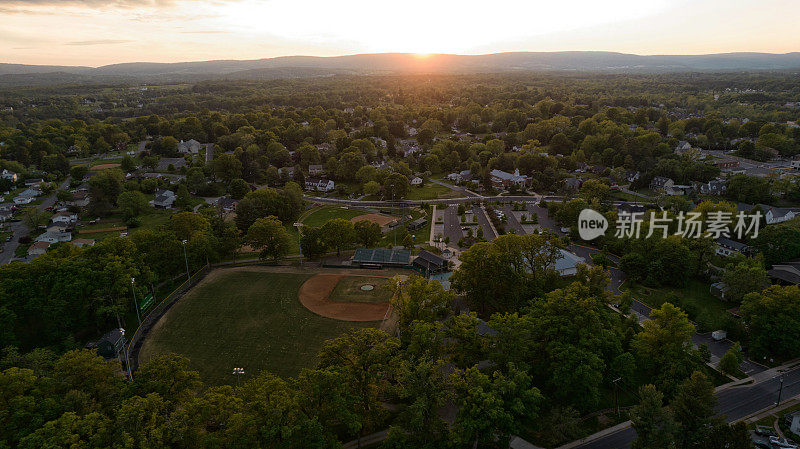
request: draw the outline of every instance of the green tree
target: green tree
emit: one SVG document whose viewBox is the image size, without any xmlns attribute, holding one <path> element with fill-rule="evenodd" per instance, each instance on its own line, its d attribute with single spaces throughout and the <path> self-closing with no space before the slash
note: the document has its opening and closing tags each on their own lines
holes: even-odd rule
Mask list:
<svg viewBox="0 0 800 449">
<path fill-rule="evenodd" d="M 321 227 L 303 226 L 301 229 L 300 244 L 303 256 L 312 260 L 317 259 L 326 253 L 328 249 L 327 244 L 327 239 L 325 234 Z"/>
<path fill-rule="evenodd" d="M 718 369 L 724 373 L 736 376 L 741 372 L 740 367 L 744 357 L 738 344 L 734 344 L 723 356 L 718 363 Z"/>
<path fill-rule="evenodd" d="M 108 214 L 115 205 L 117 199 L 122 190 L 124 175 L 119 169 L 110 169 L 101 171 L 91 178 L 89 182 L 90 188 L 91 200 L 89 208 L 93 214 L 101 216 Z"/>
<path fill-rule="evenodd" d="M 167 227 L 174 232 L 178 240 L 190 240 L 193 234 L 197 232 L 207 232 L 210 228 L 210 222 L 202 214 L 194 212 L 180 212 L 171 216 Z"/>
<path fill-rule="evenodd" d="M 696 371 L 678 386 L 676 394 L 670 405 L 674 418 L 680 429 L 676 434 L 679 448 L 701 448 L 700 443 L 707 437 L 709 429 L 714 421 L 716 399 L 714 395 L 714 386 L 701 371 Z"/>
<path fill-rule="evenodd" d="M 214 175 L 219 179 L 226 183 L 230 183 L 234 179 L 241 178 L 242 172 L 242 163 L 234 154 L 224 153 L 214 159 L 212 164 Z"/>
<path fill-rule="evenodd" d="M 366 183 L 365 183 L 363 187 L 363 190 L 364 194 L 369 195 L 375 195 L 380 192 L 381 187 L 379 183 L 375 181 L 370 181 Z"/>
<path fill-rule="evenodd" d="M 481 372 L 477 367 L 472 367 L 461 373 L 454 374 L 452 383 L 455 394 L 455 402 L 459 407 L 455 422 L 452 428 L 452 437 L 455 443 L 462 447 L 471 446 L 491 446 L 498 442 L 500 447 L 506 447 L 512 434 L 519 432 L 522 420 L 536 419 L 543 398 L 538 389 L 532 385 L 532 380 L 525 372 L 509 366 L 506 374 L 496 370 L 491 376 Z"/>
<path fill-rule="evenodd" d="M 270 257 L 275 261 L 288 254 L 291 244 L 291 237 L 282 224 L 276 217 L 272 216 L 257 219 L 249 229 L 247 235 L 246 240 L 251 247 L 260 250 L 259 258 L 264 259 Z"/>
<path fill-rule="evenodd" d="M 334 218 L 326 222 L 321 228 L 327 247 L 336 249 L 338 257 L 341 255 L 341 250 L 348 248 L 352 245 L 355 240 L 356 236 L 353 223 L 349 220 L 338 218 Z"/>
<path fill-rule="evenodd" d="M 692 347 L 691 338 L 695 331 L 695 327 L 690 323 L 686 314 L 677 307 L 666 301 L 659 309 L 651 310 L 650 319 L 642 323 L 643 330 L 634 337 L 632 346 L 638 359 L 638 365 L 646 370 L 663 390 L 671 392 L 682 379 L 690 375 L 696 365 L 699 356 Z"/>
<path fill-rule="evenodd" d="M 117 199 L 117 203 L 124 216 L 126 221 L 133 219 L 141 215 L 151 209 L 150 205 L 146 196 L 142 193 L 138 191 L 128 191 L 120 194 Z"/>
<path fill-rule="evenodd" d="M 671 411 L 663 406 L 663 394 L 657 390 L 655 386 L 650 384 L 640 387 L 639 394 L 640 402 L 630 410 L 630 414 L 633 427 L 636 431 L 637 437 L 632 446 L 633 449 L 667 449 L 675 447 L 677 429 Z"/>
<path fill-rule="evenodd" d="M 737 263 L 732 263 L 728 265 L 722 277 L 722 281 L 726 286 L 725 298 L 729 300 L 739 302 L 746 294 L 754 292 L 759 292 L 770 285 L 769 277 L 766 270 L 763 265 L 762 258 L 754 259 L 744 259 Z"/>
<path fill-rule="evenodd" d="M 243 198 L 250 191 L 250 187 L 242 178 L 237 178 L 232 180 L 229 186 L 229 191 L 232 198 L 239 200 Z"/>
<path fill-rule="evenodd" d="M 367 220 L 360 220 L 353 224 L 356 241 L 361 245 L 367 248 L 375 247 L 380 241 L 383 236 L 380 225 L 374 222 Z"/>
<path fill-rule="evenodd" d="M 800 337 L 800 288 L 796 286 L 782 286 L 774 285 L 758 293 L 750 293 L 744 297 L 740 310 L 745 324 L 749 330 L 750 338 L 750 343 L 754 353 L 760 355 L 771 355 L 784 358 L 792 358 L 800 355 L 800 348 L 796 343 Z"/>
<path fill-rule="evenodd" d="M 399 173 L 393 173 L 386 177 L 383 185 L 384 193 L 384 198 L 396 200 L 400 200 L 406 197 L 410 190 L 410 184 L 407 177 Z"/>
<path fill-rule="evenodd" d="M 400 329 L 406 329 L 413 321 L 434 321 L 443 318 L 455 296 L 452 291 L 444 289 L 439 281 L 429 280 L 419 276 L 411 275 L 405 281 L 397 277 L 393 278 L 391 286 L 394 293 L 390 301 L 395 312 L 398 316 Z"/>
</svg>

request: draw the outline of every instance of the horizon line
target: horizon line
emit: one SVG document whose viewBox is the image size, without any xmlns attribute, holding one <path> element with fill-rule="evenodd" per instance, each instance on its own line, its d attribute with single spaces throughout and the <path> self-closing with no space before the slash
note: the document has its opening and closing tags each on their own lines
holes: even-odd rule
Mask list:
<svg viewBox="0 0 800 449">
<path fill-rule="evenodd" d="M 93 69 L 118 65 L 133 64 L 151 64 L 155 65 L 225 62 L 258 61 L 285 58 L 309 58 L 330 59 L 346 57 L 387 55 L 408 56 L 417 58 L 421 61 L 427 59 L 444 56 L 451 57 L 476 57 L 509 54 L 555 54 L 578 53 L 602 53 L 620 55 L 644 57 L 662 57 L 695 56 L 699 57 L 708 56 L 741 55 L 760 55 L 783 56 L 800 54 L 800 50 L 787 52 L 743 51 L 734 51 L 715 53 L 688 53 L 684 54 L 674 53 L 643 54 L 604 50 L 574 50 L 542 51 L 525 50 L 521 51 L 505 51 L 486 53 L 427 53 L 405 52 L 378 52 L 350 53 L 334 55 L 294 54 L 258 58 L 242 59 L 214 59 L 182 60 L 167 62 L 143 61 L 130 61 L 113 63 L 94 66 L 88 65 L 73 65 L 38 63 L 37 64 L 8 62 L 0 61 L 0 64 L 21 66 L 68 67 Z"/>
</svg>

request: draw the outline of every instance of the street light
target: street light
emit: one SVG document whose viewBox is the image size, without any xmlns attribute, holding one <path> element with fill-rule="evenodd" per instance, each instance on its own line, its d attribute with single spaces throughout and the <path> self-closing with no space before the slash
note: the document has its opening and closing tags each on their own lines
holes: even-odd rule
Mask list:
<svg viewBox="0 0 800 449">
<path fill-rule="evenodd" d="M 187 281 L 190 279 L 188 263 L 188 259 L 186 251 L 186 248 L 187 240 L 182 240 L 183 249 L 185 260 L 186 271 L 187 277 Z"/>
<path fill-rule="evenodd" d="M 784 382 L 784 378 L 782 375 L 780 378 L 780 384 L 777 401 L 775 405 L 778 406 L 779 406 L 781 401 L 782 391 Z"/>
<path fill-rule="evenodd" d="M 294 225 L 297 229 L 298 233 L 298 240 L 299 248 L 300 264 L 302 268 L 303 262 L 303 258 L 301 240 L 301 229 L 304 223 L 300 222 L 295 222 Z"/>
<path fill-rule="evenodd" d="M 240 386 L 240 379 L 245 373 L 244 368 L 238 367 L 234 367 L 232 373 L 236 378 L 237 380 L 237 386 Z"/>
<path fill-rule="evenodd" d="M 140 327 L 141 325 L 141 320 L 140 316 L 139 307 L 137 303 L 137 299 L 136 299 L 134 283 L 135 283 L 135 278 L 131 276 L 131 286 L 133 295 L 134 305 L 136 312 L 139 325 Z"/>
</svg>

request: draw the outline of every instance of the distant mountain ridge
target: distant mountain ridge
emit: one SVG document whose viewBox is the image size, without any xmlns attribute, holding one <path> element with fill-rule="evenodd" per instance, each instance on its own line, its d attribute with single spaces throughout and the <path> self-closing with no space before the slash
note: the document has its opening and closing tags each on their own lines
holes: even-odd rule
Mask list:
<svg viewBox="0 0 800 449">
<path fill-rule="evenodd" d="M 731 53 L 700 55 L 654 55 L 646 56 L 612 52 L 573 51 L 569 52 L 517 52 L 471 55 L 437 54 L 426 56 L 404 53 L 361 54 L 327 57 L 305 56 L 286 56 L 253 60 L 221 60 L 168 63 L 155 63 L 139 62 L 114 64 L 94 68 L 84 67 L 11 64 L 0 63 L 0 76 L 15 75 L 14 79 L 20 81 L 22 75 L 62 74 L 58 79 L 64 78 L 67 74 L 75 76 L 77 80 L 109 77 L 142 78 L 152 77 L 227 78 L 261 78 L 322 76 L 340 74 L 441 73 L 474 73 L 524 71 L 584 71 L 641 72 L 735 71 L 774 70 L 800 69 L 800 52 L 781 54 L 759 53 Z"/>
</svg>

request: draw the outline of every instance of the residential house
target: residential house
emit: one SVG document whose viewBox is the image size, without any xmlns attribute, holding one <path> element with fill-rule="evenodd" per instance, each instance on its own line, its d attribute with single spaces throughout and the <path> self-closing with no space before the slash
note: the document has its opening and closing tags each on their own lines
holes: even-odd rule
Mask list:
<svg viewBox="0 0 800 449">
<path fill-rule="evenodd" d="M 290 178 L 294 176 L 294 168 L 293 166 L 289 166 L 287 167 L 283 167 L 278 169 L 278 173 L 281 175 L 285 176 L 290 177 Z"/>
<path fill-rule="evenodd" d="M 649 187 L 653 190 L 659 192 L 663 192 L 671 195 L 673 188 L 675 184 L 673 180 L 669 178 L 659 176 L 655 176 L 651 181 Z"/>
<path fill-rule="evenodd" d="M 309 165 L 308 170 L 309 175 L 314 176 L 319 175 L 324 173 L 324 166 L 321 164 L 311 164 L 313 165 Z"/>
<path fill-rule="evenodd" d="M 4 222 L 9 220 L 13 218 L 13 212 L 9 210 L 0 210 L 0 222 Z"/>
<path fill-rule="evenodd" d="M 17 174 L 6 169 L 3 169 L 2 174 L 1 172 L 0 176 L 2 179 L 6 179 L 14 183 L 18 181 L 18 176 Z"/>
<path fill-rule="evenodd" d="M 590 170 L 592 173 L 600 175 L 600 174 L 604 173 L 607 169 L 608 168 L 602 165 L 593 165 Z"/>
<path fill-rule="evenodd" d="M 693 147 L 686 141 L 679 141 L 677 145 L 674 150 L 675 154 L 681 155 L 690 150 Z"/>
<path fill-rule="evenodd" d="M 419 187 L 422 186 L 423 182 L 422 178 L 418 177 L 414 177 L 414 178 L 410 180 L 410 185 Z"/>
<path fill-rule="evenodd" d="M 221 197 L 216 201 L 216 205 L 219 210 L 224 213 L 229 213 L 234 212 L 239 201 L 232 198 L 228 197 Z"/>
<path fill-rule="evenodd" d="M 88 206 L 90 199 L 88 192 L 81 190 L 79 190 L 73 194 L 72 200 L 66 202 L 68 206 L 73 206 L 81 208 Z"/>
<path fill-rule="evenodd" d="M 177 198 L 176 194 L 170 190 L 158 189 L 155 194 L 154 199 L 151 203 L 154 207 L 168 209 L 172 207 Z"/>
<path fill-rule="evenodd" d="M 647 211 L 647 207 L 642 204 L 626 203 L 622 203 L 617 206 L 618 213 L 623 212 L 621 213 L 634 214 L 643 214 Z"/>
<path fill-rule="evenodd" d="M 72 240 L 72 242 L 71 243 L 78 247 L 82 248 L 86 246 L 94 246 L 96 240 L 92 239 L 78 238 L 79 239 Z"/>
<path fill-rule="evenodd" d="M 198 154 L 202 144 L 194 139 L 189 139 L 191 140 L 185 141 L 181 140 L 178 144 L 178 152 L 184 154 L 190 154 L 194 155 Z"/>
<path fill-rule="evenodd" d="M 567 190 L 575 191 L 579 190 L 580 187 L 582 183 L 582 179 L 575 177 L 569 177 L 571 178 L 566 178 L 564 181 L 564 188 Z"/>
<path fill-rule="evenodd" d="M 704 195 L 722 195 L 726 193 L 727 187 L 727 181 L 724 179 L 716 179 L 700 185 L 700 193 Z"/>
<path fill-rule="evenodd" d="M 158 162 L 157 171 L 164 171 L 179 170 L 184 167 L 188 167 L 187 166 L 186 160 L 182 157 L 178 158 L 161 158 Z"/>
<path fill-rule="evenodd" d="M 448 180 L 458 183 L 470 181 L 471 177 L 471 170 L 462 170 L 464 171 L 449 174 L 447 177 Z"/>
<path fill-rule="evenodd" d="M 525 187 L 529 181 L 528 177 L 520 174 L 517 168 L 513 174 L 502 171 L 502 170 L 495 169 L 490 172 L 490 177 L 493 187 L 500 189 L 506 189 L 512 186 Z"/>
<path fill-rule="evenodd" d="M 69 212 L 58 212 L 51 217 L 51 221 L 54 223 L 72 224 L 76 222 L 78 218 L 77 214 Z"/>
<path fill-rule="evenodd" d="M 52 243 L 45 241 L 37 241 L 30 246 L 27 251 L 27 255 L 35 257 L 44 254 Z"/>
<path fill-rule="evenodd" d="M 25 179 L 25 185 L 30 187 L 31 186 L 37 186 L 43 183 L 45 181 L 41 178 L 33 178 L 29 179 Z"/>
<path fill-rule="evenodd" d="M 47 231 L 36 238 L 36 242 L 46 242 L 53 243 L 64 242 L 68 242 L 72 240 L 72 233 L 68 232 Z"/>
<path fill-rule="evenodd" d="M 745 255 L 749 252 L 749 246 L 743 243 L 738 242 L 725 237 L 721 237 L 716 240 L 716 245 L 715 254 L 727 257 L 735 253 L 739 253 Z"/>
<path fill-rule="evenodd" d="M 762 204 L 758 205 L 765 219 L 766 225 L 781 223 L 792 219 L 800 215 L 800 209 L 794 208 L 780 208 Z M 737 203 L 737 210 L 741 212 L 749 212 L 756 207 L 755 206 L 744 203 Z"/>
<path fill-rule="evenodd" d="M 40 195 L 40 191 L 33 188 L 29 188 L 19 194 L 18 196 L 13 199 L 16 204 L 29 204 L 34 201 L 36 197 Z"/>
<path fill-rule="evenodd" d="M 641 175 L 639 171 L 632 170 L 628 170 L 625 174 L 625 178 L 627 182 L 631 183 L 637 181 L 640 177 Z"/>
<path fill-rule="evenodd" d="M 326 179 L 314 178 L 309 178 L 305 180 L 306 190 L 314 190 L 324 192 L 328 192 L 334 189 L 335 185 L 334 181 Z"/>
<path fill-rule="evenodd" d="M 423 217 L 406 223 L 406 229 L 410 231 L 414 231 L 420 229 L 426 225 L 427 221 L 425 217 Z"/>
<path fill-rule="evenodd" d="M 791 168 L 800 170 L 800 159 L 799 159 L 791 161 L 790 168 L 791 166 Z"/>
</svg>

